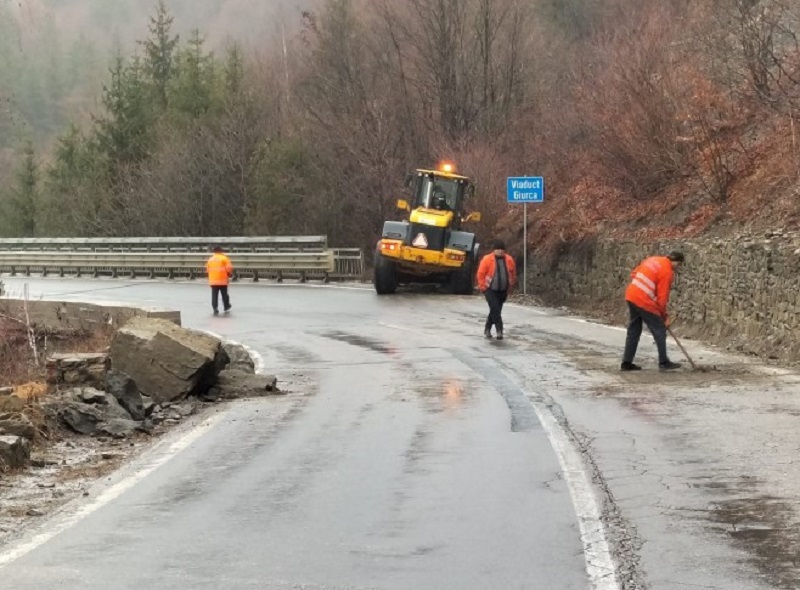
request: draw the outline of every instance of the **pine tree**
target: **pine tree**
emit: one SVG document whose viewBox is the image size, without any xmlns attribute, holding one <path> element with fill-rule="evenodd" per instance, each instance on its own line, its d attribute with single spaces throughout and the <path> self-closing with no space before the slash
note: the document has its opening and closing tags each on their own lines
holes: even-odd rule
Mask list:
<svg viewBox="0 0 800 590">
<path fill-rule="evenodd" d="M 215 82 L 214 58 L 212 54 L 204 53 L 204 39 L 196 28 L 192 33 L 186 47 L 179 52 L 179 74 L 174 83 L 172 107 L 180 113 L 196 120 L 212 108 Z"/>
<path fill-rule="evenodd" d="M 135 58 L 127 65 L 122 57 L 118 56 L 110 71 L 111 79 L 109 85 L 104 85 L 102 101 L 105 109 L 105 115 L 96 121 L 96 132 L 99 145 L 112 165 L 123 165 L 141 161 L 149 155 L 151 145 L 152 110 L 143 66 L 140 58 Z"/>
<path fill-rule="evenodd" d="M 52 163 L 47 169 L 41 193 L 38 231 L 47 235 L 58 236 L 70 235 L 85 236 L 101 235 L 108 224 L 108 218 L 114 213 L 109 211 L 109 164 L 97 140 L 84 136 L 74 124 L 68 132 L 58 139 Z"/>
<path fill-rule="evenodd" d="M 150 18 L 149 36 L 142 44 L 145 50 L 144 67 L 151 85 L 156 105 L 163 113 L 168 107 L 169 94 L 168 90 L 170 82 L 175 74 L 175 54 L 179 40 L 179 35 L 172 37 L 171 32 L 174 19 L 169 12 L 163 0 L 159 0 L 156 10 L 156 15 Z"/>
<path fill-rule="evenodd" d="M 32 143 L 28 141 L 23 151 L 23 159 L 16 178 L 16 185 L 12 191 L 10 203 L 10 216 L 13 221 L 13 234 L 22 237 L 33 237 L 36 232 L 36 221 L 38 194 L 38 168 Z"/>
<path fill-rule="evenodd" d="M 233 44 L 228 49 L 225 67 L 225 89 L 227 97 L 231 98 L 236 96 L 241 92 L 244 78 L 244 62 L 241 49 L 238 44 Z"/>
</svg>

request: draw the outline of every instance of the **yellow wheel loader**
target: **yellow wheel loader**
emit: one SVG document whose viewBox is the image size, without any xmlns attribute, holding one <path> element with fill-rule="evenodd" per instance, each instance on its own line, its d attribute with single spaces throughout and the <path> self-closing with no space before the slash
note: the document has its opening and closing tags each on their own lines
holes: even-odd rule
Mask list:
<svg viewBox="0 0 800 590">
<path fill-rule="evenodd" d="M 419 169 L 408 177 L 406 183 L 412 194 L 410 201 L 398 200 L 398 208 L 409 213 L 408 221 L 386 221 L 375 252 L 374 271 L 374 284 L 377 295 L 393 294 L 399 285 L 415 283 L 432 283 L 449 284 L 454 294 L 472 294 L 478 246 L 473 232 L 462 230 L 462 224 L 481 220 L 481 213 L 473 212 L 465 215 L 466 203 L 474 193 L 474 187 L 469 178 L 456 174 L 452 165 L 445 163 L 436 170 Z"/>
</svg>

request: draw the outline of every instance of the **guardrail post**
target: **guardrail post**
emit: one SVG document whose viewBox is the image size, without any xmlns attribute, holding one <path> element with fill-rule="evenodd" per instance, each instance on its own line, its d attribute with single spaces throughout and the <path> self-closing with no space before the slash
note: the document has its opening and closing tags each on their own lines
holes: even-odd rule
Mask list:
<svg viewBox="0 0 800 590">
<path fill-rule="evenodd" d="M 279 270 L 277 273 L 277 281 L 278 283 L 282 283 L 283 281 L 283 275 L 282 271 Z"/>
<path fill-rule="evenodd" d="M 29 277 L 30 275 L 31 277 L 30 266 L 26 266 L 26 268 L 25 275 Z"/>
<path fill-rule="evenodd" d="M 300 283 L 306 283 L 307 281 L 306 271 L 301 271 L 300 276 Z"/>
<path fill-rule="evenodd" d="M 259 282 L 259 272 L 256 268 L 253 273 L 253 282 Z"/>
<path fill-rule="evenodd" d="M 14 265 L 12 265 L 10 266 L 11 272 L 11 276 L 16 276 L 16 270 Z"/>
</svg>

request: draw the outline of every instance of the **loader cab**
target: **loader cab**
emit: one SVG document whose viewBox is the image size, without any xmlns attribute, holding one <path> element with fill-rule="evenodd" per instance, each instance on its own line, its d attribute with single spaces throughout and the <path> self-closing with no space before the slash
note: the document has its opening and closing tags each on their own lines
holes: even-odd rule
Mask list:
<svg viewBox="0 0 800 590">
<path fill-rule="evenodd" d="M 464 208 L 465 201 L 472 193 L 474 189 L 468 178 L 452 174 L 429 170 L 417 170 L 415 174 L 409 175 L 406 182 L 412 192 L 409 207 L 412 210 L 448 211 L 453 213 L 452 229 L 459 229 L 461 222 L 461 213 Z"/>
</svg>

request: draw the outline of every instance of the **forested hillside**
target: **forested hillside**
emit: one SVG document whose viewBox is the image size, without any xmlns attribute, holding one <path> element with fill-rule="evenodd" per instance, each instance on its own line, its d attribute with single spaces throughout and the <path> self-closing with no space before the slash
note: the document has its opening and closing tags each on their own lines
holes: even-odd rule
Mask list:
<svg viewBox="0 0 800 590">
<path fill-rule="evenodd" d="M 172 235 L 328 233 L 333 243 L 369 246 L 400 195 L 405 172 L 447 157 L 479 183 L 475 207 L 483 212 L 482 237 L 497 233 L 513 239 L 520 229 L 520 211 L 505 204 L 505 176 L 530 174 L 546 176 L 549 203 L 532 211 L 531 241 L 547 247 L 604 233 L 655 236 L 695 234 L 745 224 L 783 226 L 797 223 L 800 162 L 796 122 L 800 85 L 800 6 L 788 0 L 665 0 L 657 3 L 621 0 L 321 0 L 303 12 L 289 1 L 268 15 L 260 2 L 166 2 L 143 18 L 134 1 L 38 1 L 67 18 L 44 22 L 35 51 L 13 49 L 21 15 L 0 11 L 0 88 L 1 206 L 0 231 L 7 235 Z M 108 33 L 118 30 L 118 45 L 87 34 L 87 23 Z"/>
</svg>

